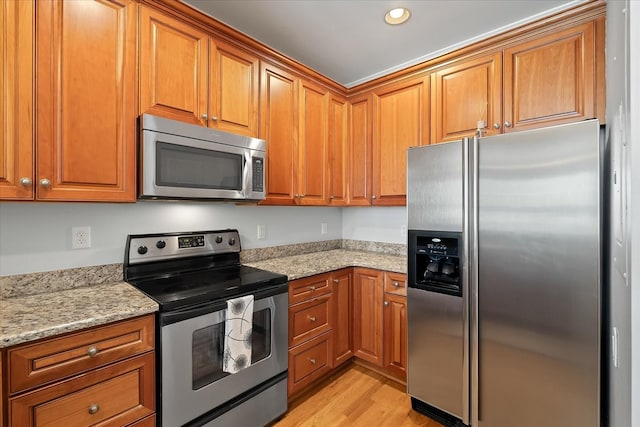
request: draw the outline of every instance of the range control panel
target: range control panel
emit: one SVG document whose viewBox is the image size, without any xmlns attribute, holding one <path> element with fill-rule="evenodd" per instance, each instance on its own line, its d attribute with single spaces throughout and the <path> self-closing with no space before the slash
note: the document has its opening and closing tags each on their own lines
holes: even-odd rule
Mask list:
<svg viewBox="0 0 640 427">
<path fill-rule="evenodd" d="M 129 235 L 127 241 L 127 255 L 130 264 L 153 261 L 168 260 L 186 257 L 238 252 L 241 250 L 239 232 L 235 230 L 227 229 L 227 230 L 181 233 L 152 234 L 140 235 Z"/>
</svg>

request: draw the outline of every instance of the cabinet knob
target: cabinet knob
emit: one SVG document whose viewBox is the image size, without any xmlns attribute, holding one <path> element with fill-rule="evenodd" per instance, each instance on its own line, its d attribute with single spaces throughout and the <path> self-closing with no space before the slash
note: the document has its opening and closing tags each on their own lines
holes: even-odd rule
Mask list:
<svg viewBox="0 0 640 427">
<path fill-rule="evenodd" d="M 49 188 L 51 184 L 51 181 L 48 179 L 44 178 L 39 181 L 40 186 L 45 188 Z"/>
<path fill-rule="evenodd" d="M 87 351 L 88 356 L 90 357 L 94 357 L 96 356 L 98 352 L 98 348 L 95 346 L 91 346 Z"/>
<path fill-rule="evenodd" d="M 388 301 L 384 301 L 383 304 L 385 307 L 389 306 L 389 302 Z"/>
<path fill-rule="evenodd" d="M 217 115 L 213 115 L 211 118 L 212 121 L 217 121 L 218 119 Z"/>
<path fill-rule="evenodd" d="M 300 194 L 300 197 L 303 198 L 305 197 L 305 194 Z"/>
<path fill-rule="evenodd" d="M 201 116 L 203 120 L 206 120 L 204 121 L 208 120 L 208 115 L 205 113 L 204 112 Z"/>
<path fill-rule="evenodd" d="M 332 195 L 328 198 L 330 198 L 332 200 L 336 197 Z"/>
<path fill-rule="evenodd" d="M 398 288 L 400 286 L 399 282 L 395 281 L 394 280 L 393 285 L 394 287 Z"/>
<path fill-rule="evenodd" d="M 506 128 L 510 128 L 512 125 L 513 124 L 509 121 L 505 121 L 504 124 L 504 125 Z"/>
<path fill-rule="evenodd" d="M 500 129 L 501 125 L 498 123 L 494 123 L 493 127 L 496 129 Z"/>
<path fill-rule="evenodd" d="M 19 181 L 22 186 L 27 187 L 31 186 L 32 184 L 32 179 L 28 177 L 24 177 L 19 180 Z"/>
<path fill-rule="evenodd" d="M 337 284 L 339 283 L 339 279 L 333 279 L 333 282 Z"/>
<path fill-rule="evenodd" d="M 89 407 L 88 412 L 88 413 L 92 415 L 97 413 L 98 412 L 100 408 L 98 404 L 93 404 Z"/>
<path fill-rule="evenodd" d="M 376 196 L 374 195 L 372 195 L 372 199 L 376 199 Z"/>
<path fill-rule="evenodd" d="M 312 285 L 310 285 L 309 288 L 311 291 L 315 291 L 316 290 L 316 286 Z"/>
<path fill-rule="evenodd" d="M 314 358 L 310 358 L 309 361 L 312 365 L 315 365 L 316 363 L 316 359 Z"/>
<path fill-rule="evenodd" d="M 308 316 L 309 321 L 312 322 L 314 322 L 318 319 L 314 316 Z"/>
</svg>

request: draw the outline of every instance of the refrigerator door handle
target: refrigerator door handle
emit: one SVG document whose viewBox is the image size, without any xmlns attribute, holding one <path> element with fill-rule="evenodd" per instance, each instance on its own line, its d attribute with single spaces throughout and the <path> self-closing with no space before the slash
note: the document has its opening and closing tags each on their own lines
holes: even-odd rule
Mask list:
<svg viewBox="0 0 640 427">
<path fill-rule="evenodd" d="M 470 425 L 470 400 L 471 396 L 470 371 L 471 356 L 470 349 L 470 321 L 469 317 L 470 289 L 469 283 L 470 277 L 470 214 L 470 184 L 469 179 L 462 179 L 463 188 L 462 199 L 463 213 L 462 254 L 462 272 L 461 276 L 462 280 L 463 345 L 462 384 L 462 420 L 465 425 Z M 462 157 L 463 177 L 469 177 L 470 169 L 470 138 L 464 138 L 462 141 Z"/>
<path fill-rule="evenodd" d="M 478 299 L 479 289 L 479 266 L 478 262 L 479 242 L 478 232 L 479 228 L 478 208 L 479 192 L 479 140 L 477 136 L 469 140 L 468 148 L 469 152 L 469 170 L 469 192 L 467 202 L 470 215 L 468 222 L 469 229 L 467 230 L 470 242 L 468 255 L 469 269 L 469 290 L 470 332 L 471 362 L 470 367 L 471 385 L 470 389 L 471 407 L 471 427 L 478 427 L 480 419 L 479 406 L 480 406 L 479 397 L 480 383 L 479 368 L 479 303 Z"/>
</svg>

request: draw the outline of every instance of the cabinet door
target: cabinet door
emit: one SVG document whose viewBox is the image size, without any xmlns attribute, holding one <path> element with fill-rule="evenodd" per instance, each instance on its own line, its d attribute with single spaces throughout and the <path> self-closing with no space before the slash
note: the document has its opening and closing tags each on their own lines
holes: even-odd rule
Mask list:
<svg viewBox="0 0 640 427">
<path fill-rule="evenodd" d="M 299 130 L 298 147 L 299 161 L 297 169 L 298 173 L 298 182 L 296 193 L 299 194 L 298 203 L 304 205 L 328 205 L 328 150 L 327 137 L 328 123 L 327 118 L 329 93 L 323 87 L 301 80 L 299 92 L 299 113 L 298 122 Z"/>
<path fill-rule="evenodd" d="M 433 99 L 431 107 L 432 115 L 432 143 L 458 140 L 464 137 L 474 135 L 478 126 L 478 121 L 482 120 L 486 127 L 486 135 L 499 133 L 502 119 L 502 53 L 498 52 L 479 58 L 458 62 L 437 71 L 431 75 L 433 92 Z M 494 123 L 498 123 L 498 130 L 493 127 Z"/>
<path fill-rule="evenodd" d="M 29 200 L 34 199 L 33 172 L 33 143 L 33 92 L 34 76 L 33 63 L 34 47 L 33 43 L 34 23 L 34 5 L 33 1 L 7 0 L 0 3 L 0 20 L 3 24 L 0 41 L 0 117 L 1 124 L 0 141 L 0 199 Z"/>
<path fill-rule="evenodd" d="M 367 206 L 371 204 L 371 179 L 372 153 L 371 96 L 367 95 L 350 99 L 349 135 L 348 147 L 348 204 L 354 206 Z"/>
<path fill-rule="evenodd" d="M 297 98 L 296 79 L 290 74 L 270 64 L 262 63 L 261 68 L 260 127 L 260 138 L 267 140 L 266 191 L 266 198 L 260 204 L 292 205 L 296 202 L 294 185 L 295 173 L 297 169 L 296 159 L 297 129 Z"/>
<path fill-rule="evenodd" d="M 353 325 L 354 355 L 379 366 L 383 365 L 383 343 L 382 339 L 383 327 L 383 290 L 383 272 L 369 269 L 355 268 L 354 272 L 353 295 Z"/>
<path fill-rule="evenodd" d="M 333 302 L 333 321 L 332 328 L 334 332 L 334 358 L 332 367 L 335 367 L 347 361 L 353 356 L 352 337 L 352 282 L 352 269 L 337 271 L 333 273 L 333 290 L 332 294 Z"/>
<path fill-rule="evenodd" d="M 206 125 L 208 89 L 208 35 L 181 21 L 146 7 L 141 7 L 140 50 L 140 113 L 147 113 L 195 124 Z"/>
<path fill-rule="evenodd" d="M 406 379 L 407 343 L 407 326 L 406 297 L 393 294 L 384 294 L 384 330 L 383 334 L 384 346 L 384 367 L 392 373 L 402 379 Z"/>
<path fill-rule="evenodd" d="M 596 116 L 595 98 L 596 88 L 596 63 L 595 20 L 526 42 L 506 49 L 504 53 L 504 131 L 508 132 L 583 120 Z"/>
<path fill-rule="evenodd" d="M 135 201 L 136 85 L 136 1 L 77 1 L 43 0 L 37 2 L 37 63 L 36 72 L 37 92 L 36 99 L 37 109 L 36 168 L 37 176 L 36 197 L 42 200 Z"/>
<path fill-rule="evenodd" d="M 406 166 L 407 148 L 428 144 L 428 131 L 429 83 L 426 77 L 389 85 L 375 92 L 373 98 L 373 188 L 372 205 L 406 205 Z"/>
<path fill-rule="evenodd" d="M 348 167 L 348 119 L 349 105 L 345 99 L 331 94 L 329 102 L 328 142 L 329 146 L 329 205 L 338 206 L 345 206 L 347 202 Z"/>
<path fill-rule="evenodd" d="M 209 78 L 210 79 L 209 126 L 225 131 L 256 137 L 258 133 L 259 70 L 259 62 L 258 58 L 242 50 L 221 42 L 210 41 L 210 54 L 211 62 Z"/>
</svg>

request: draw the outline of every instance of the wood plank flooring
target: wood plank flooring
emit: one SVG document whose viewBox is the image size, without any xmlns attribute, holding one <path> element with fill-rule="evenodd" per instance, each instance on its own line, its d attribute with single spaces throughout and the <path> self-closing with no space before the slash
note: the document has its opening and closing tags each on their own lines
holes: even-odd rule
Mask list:
<svg viewBox="0 0 640 427">
<path fill-rule="evenodd" d="M 406 393 L 404 386 L 358 365 L 351 364 L 345 369 L 341 370 L 315 388 L 289 403 L 289 410 L 283 418 L 273 424 L 274 427 L 326 427 L 330 426 L 369 427 L 375 426 L 410 427 L 414 426 L 431 427 L 442 427 L 442 425 L 411 409 L 410 397 Z"/>
</svg>

